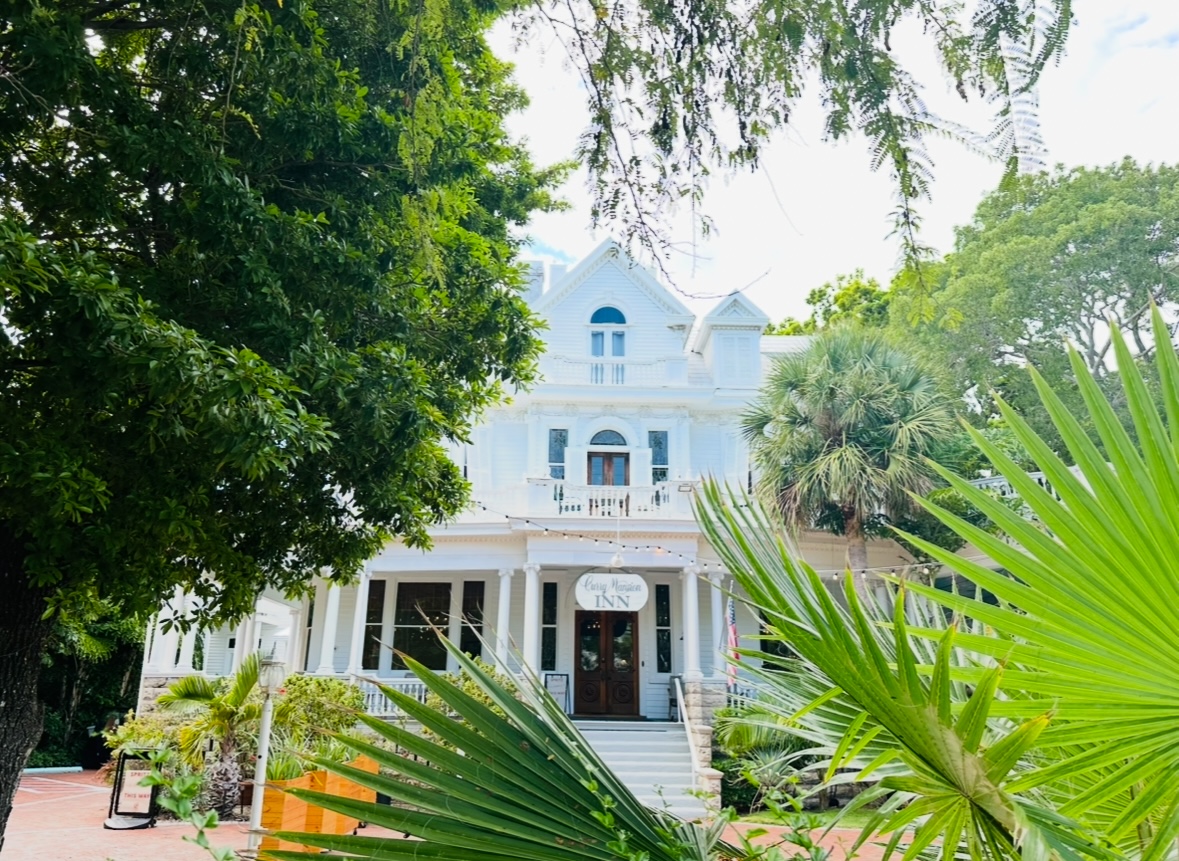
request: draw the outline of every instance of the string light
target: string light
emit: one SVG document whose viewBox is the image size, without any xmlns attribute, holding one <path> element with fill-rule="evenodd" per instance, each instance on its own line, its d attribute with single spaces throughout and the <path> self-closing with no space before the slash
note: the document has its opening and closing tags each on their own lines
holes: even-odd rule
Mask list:
<svg viewBox="0 0 1179 861">
<path fill-rule="evenodd" d="M 714 564 L 718 571 L 723 571 L 723 565 L 716 563 L 699 563 L 695 557 L 671 550 L 661 545 L 633 545 L 607 541 L 581 533 L 566 530 L 554 529 L 524 517 L 510 515 L 497 511 L 478 501 L 471 501 L 480 510 L 503 518 L 510 523 L 514 521 L 541 530 L 544 535 L 559 534 L 564 541 L 575 536 L 579 542 L 584 542 L 588 537 L 596 546 L 603 544 L 616 546 L 618 553 L 629 550 L 653 553 L 658 556 L 671 556 L 687 564 L 700 564 L 703 572 L 708 572 L 710 564 Z M 897 576 L 899 571 L 902 577 L 915 568 L 916 564 L 899 567 L 895 565 L 870 567 L 853 571 L 848 568 L 814 570 L 821 580 L 826 577 L 835 582 L 840 581 L 845 573 L 854 577 L 857 573 L 862 580 L 870 574 Z M 959 557 L 966 562 L 983 563 L 991 561 L 986 555 L 976 557 Z M 923 574 L 930 575 L 935 574 L 939 570 L 924 564 L 921 569 Z"/>
</svg>

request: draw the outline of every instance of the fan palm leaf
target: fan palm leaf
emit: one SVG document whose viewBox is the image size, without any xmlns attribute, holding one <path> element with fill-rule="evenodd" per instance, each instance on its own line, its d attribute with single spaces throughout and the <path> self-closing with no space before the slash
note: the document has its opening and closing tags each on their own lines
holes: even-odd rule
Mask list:
<svg viewBox="0 0 1179 861">
<path fill-rule="evenodd" d="M 786 536 L 776 534 L 771 521 L 754 500 L 708 482 L 702 490 L 697 513 L 704 532 L 759 613 L 799 656 L 819 695 L 805 703 L 795 680 L 763 672 L 761 701 L 793 721 L 791 729 L 810 738 L 827 753 L 825 778 L 830 782 L 875 778 L 879 785 L 864 800 L 886 800 L 865 834 L 908 834 L 904 857 L 911 860 L 937 841 L 951 855 L 962 840 L 983 858 L 1105 857 L 1109 855 L 1073 823 L 1037 801 L 1034 795 L 1017 795 L 1008 787 L 1025 773 L 1024 761 L 1050 722 L 1050 707 L 1015 722 L 992 712 L 1005 701 L 995 696 L 1009 668 L 991 659 L 970 660 L 958 640 L 978 636 L 967 622 L 946 621 L 904 586 L 896 592 L 891 619 L 884 621 L 873 603 L 862 604 L 850 576 L 843 578 L 841 603 L 811 568 L 801 561 Z M 963 609 L 987 606 L 973 599 L 964 599 Z M 932 642 L 928 635 L 940 617 L 941 629 Z M 910 632 L 910 618 L 920 625 Z"/>
<path fill-rule="evenodd" d="M 1006 643 L 982 636 L 969 644 L 972 649 L 996 659 L 1018 660 L 1025 668 L 1004 678 L 1003 686 L 1022 693 L 999 705 L 998 711 L 1015 719 L 1049 705 L 1060 718 L 1037 744 L 1054 755 L 1019 778 L 1015 791 L 1039 789 L 1059 797 L 1059 811 L 1091 825 L 1111 843 L 1136 842 L 1141 853 L 1160 851 L 1159 841 L 1171 839 L 1179 794 L 1179 714 L 1174 705 L 1179 695 L 1179 566 L 1174 553 L 1175 534 L 1179 534 L 1179 451 L 1173 422 L 1179 417 L 1179 360 L 1158 312 L 1154 320 L 1163 405 L 1161 415 L 1122 337 L 1114 331 L 1113 343 L 1137 442 L 1120 422 L 1078 356 L 1072 355 L 1073 368 L 1101 445 L 1100 449 L 1037 374 L 1032 379 L 1082 476 L 1074 476 L 1061 458 L 1051 451 L 1007 405 L 1000 405 L 1018 438 L 1042 465 L 1051 493 L 1022 474 L 997 448 L 976 433 L 976 441 L 1022 496 L 1037 522 L 1029 522 L 951 476 L 946 476 L 969 501 L 985 509 L 1009 539 L 986 536 L 929 502 L 927 508 L 1002 564 L 1012 577 L 968 565 L 928 546 L 923 548 L 1000 598 L 1005 604 L 977 613 L 989 626 L 1013 635 Z M 960 607 L 960 598 L 926 593 L 950 609 Z M 1110 799 L 1125 800 L 1111 818 Z"/>
<path fill-rule="evenodd" d="M 524 701 L 448 641 L 445 645 L 474 684 L 502 714 L 464 692 L 460 687 L 405 656 L 406 664 L 447 707 L 434 710 L 393 688 L 381 688 L 387 697 L 430 731 L 431 738 L 365 715 L 358 716 L 380 739 L 413 756 L 390 752 L 386 747 L 349 735 L 336 736 L 342 744 L 379 762 L 384 773 L 374 775 L 325 759 L 319 765 L 398 801 L 402 806 L 389 807 L 303 790 L 291 792 L 317 805 L 410 835 L 405 839 L 285 833 L 283 838 L 352 858 L 505 861 L 509 859 L 548 861 L 555 857 L 604 861 L 625 857 L 667 861 L 706 861 L 719 855 L 736 858 L 740 852 L 720 840 L 726 820 L 709 825 L 686 823 L 670 814 L 647 808 L 614 776 L 535 677 L 523 680 L 518 689 Z M 275 859 L 323 858 L 320 853 L 273 851 L 268 854 Z M 451 712 L 463 715 L 461 722 L 448 717 Z"/>
</svg>

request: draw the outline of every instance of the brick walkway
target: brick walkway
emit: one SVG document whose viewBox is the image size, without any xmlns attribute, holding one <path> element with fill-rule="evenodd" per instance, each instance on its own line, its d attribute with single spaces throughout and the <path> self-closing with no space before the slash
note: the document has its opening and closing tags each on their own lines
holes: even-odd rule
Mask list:
<svg viewBox="0 0 1179 861">
<path fill-rule="evenodd" d="M 16 796 L 15 807 L 6 832 L 2 861 L 204 861 L 209 858 L 207 852 L 181 839 L 194 833 L 190 827 L 175 822 L 162 822 L 154 828 L 132 831 L 113 831 L 102 828 L 108 810 L 110 788 L 101 782 L 93 771 L 79 774 L 24 776 Z M 246 823 L 232 822 L 220 826 L 210 835 L 213 844 L 240 850 L 246 848 Z M 855 832 L 840 831 L 831 833 L 823 842 L 832 851 L 832 861 L 844 861 L 847 848 L 855 838 Z M 742 829 L 765 828 L 770 834 L 756 841 L 760 843 L 774 839 L 775 827 L 742 823 Z M 862 861 L 877 861 L 881 855 L 877 847 L 868 847 L 859 856 Z M 371 828 L 363 833 L 370 835 L 385 833 L 383 829 Z"/>
</svg>

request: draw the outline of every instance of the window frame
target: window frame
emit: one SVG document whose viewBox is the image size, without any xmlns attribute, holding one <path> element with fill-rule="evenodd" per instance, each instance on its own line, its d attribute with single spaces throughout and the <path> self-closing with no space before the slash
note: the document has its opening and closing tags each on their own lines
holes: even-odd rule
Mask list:
<svg viewBox="0 0 1179 861">
<path fill-rule="evenodd" d="M 420 587 L 443 587 L 446 591 L 446 598 L 444 615 L 438 619 L 434 620 L 436 625 L 446 631 L 453 638 L 454 632 L 450 630 L 453 619 L 453 604 L 455 597 L 454 581 L 435 579 L 404 581 L 399 579 L 396 586 L 390 623 L 392 641 L 394 652 L 391 658 L 390 669 L 395 672 L 408 672 L 408 668 L 397 657 L 396 651 L 405 652 L 420 661 L 430 669 L 438 671 L 448 671 L 450 662 L 449 655 L 439 642 L 443 662 L 440 667 L 430 666 L 421 656 L 406 652 L 406 645 L 399 636 L 400 631 L 411 631 L 427 632 L 431 629 L 426 619 L 421 619 L 420 623 L 401 624 L 398 617 L 402 610 L 402 601 L 407 591 Z M 412 608 L 406 612 L 417 612 L 416 608 Z"/>
</svg>

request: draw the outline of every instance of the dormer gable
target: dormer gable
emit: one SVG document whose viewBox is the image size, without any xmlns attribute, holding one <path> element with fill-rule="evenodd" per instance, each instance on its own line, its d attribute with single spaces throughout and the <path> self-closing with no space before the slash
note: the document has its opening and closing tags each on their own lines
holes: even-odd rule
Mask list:
<svg viewBox="0 0 1179 861">
<path fill-rule="evenodd" d="M 636 262 L 618 242 L 608 238 L 573 268 L 552 281 L 551 288 L 533 303 L 533 311 L 553 322 L 562 314 L 562 307 L 589 282 L 600 283 L 612 280 L 604 277 L 606 268 L 615 270 L 625 278 L 626 285 L 655 306 L 664 325 L 682 333 L 681 343 L 687 335 L 695 318 L 692 312 L 643 267 Z M 606 287 L 601 296 L 601 304 L 619 307 L 625 313 L 626 297 L 617 295 L 619 290 Z"/>
<path fill-rule="evenodd" d="M 734 292 L 723 298 L 701 322 L 693 349 L 701 354 L 709 368 L 718 387 L 725 388 L 755 388 L 760 380 L 760 337 L 771 319 L 757 305 L 741 293 Z"/>
</svg>

